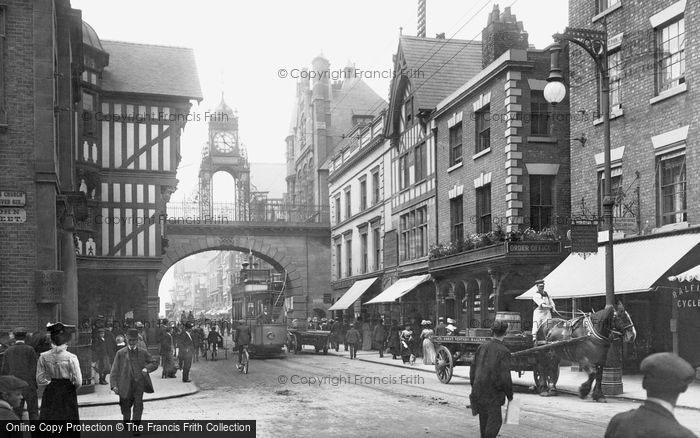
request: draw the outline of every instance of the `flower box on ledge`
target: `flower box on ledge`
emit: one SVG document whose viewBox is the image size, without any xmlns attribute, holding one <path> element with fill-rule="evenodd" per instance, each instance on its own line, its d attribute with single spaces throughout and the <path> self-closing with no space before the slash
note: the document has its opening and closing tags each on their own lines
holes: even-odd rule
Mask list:
<svg viewBox="0 0 700 438">
<path fill-rule="evenodd" d="M 510 241 L 502 242 L 454 254 L 439 257 L 435 257 L 430 260 L 429 265 L 431 270 L 449 268 L 483 261 L 491 259 L 515 257 L 523 256 L 544 255 L 553 256 L 561 254 L 561 242 L 557 240 L 537 240 L 535 241 Z"/>
</svg>

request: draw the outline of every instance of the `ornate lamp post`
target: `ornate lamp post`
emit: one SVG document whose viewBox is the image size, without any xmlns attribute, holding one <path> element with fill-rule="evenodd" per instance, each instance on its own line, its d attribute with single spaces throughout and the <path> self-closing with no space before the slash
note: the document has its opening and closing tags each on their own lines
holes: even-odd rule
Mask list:
<svg viewBox="0 0 700 438">
<path fill-rule="evenodd" d="M 615 201 L 611 191 L 611 155 L 610 132 L 609 91 L 609 80 L 607 54 L 607 32 L 598 30 L 574 28 L 567 28 L 563 34 L 555 34 L 553 39 L 568 41 L 581 47 L 594 59 L 597 70 L 601 78 L 601 101 L 604 137 L 604 175 L 603 218 L 608 237 L 605 247 L 606 252 L 605 265 L 606 289 L 606 307 L 615 306 L 614 287 L 613 226 L 613 209 Z M 544 96 L 546 100 L 554 105 L 562 101 L 566 94 L 566 88 L 563 82 L 563 76 L 559 64 L 559 54 L 561 47 L 556 43 L 550 50 L 551 54 L 551 67 L 547 85 L 544 90 Z"/>
<path fill-rule="evenodd" d="M 601 109 L 603 121 L 604 185 L 604 190 L 602 203 L 604 224 L 608 234 L 605 249 L 606 307 L 615 306 L 614 283 L 613 221 L 613 209 L 615 202 L 611 190 L 611 146 L 609 96 L 609 80 L 607 50 L 607 29 L 601 30 L 574 28 L 567 27 L 564 33 L 552 35 L 557 42 L 551 48 L 551 66 L 547 84 L 544 90 L 544 96 L 546 100 L 554 105 L 562 101 L 566 94 L 566 88 L 564 84 L 562 72 L 559 66 L 559 54 L 561 48 L 558 42 L 562 40 L 571 42 L 583 48 L 593 59 L 600 77 L 601 89 Z M 608 356 L 608 367 L 614 371 L 608 376 L 610 385 L 603 385 L 604 394 L 612 395 L 622 393 L 620 365 L 621 352 L 619 343 L 613 343 Z M 604 372 L 603 382 L 606 377 Z"/>
</svg>

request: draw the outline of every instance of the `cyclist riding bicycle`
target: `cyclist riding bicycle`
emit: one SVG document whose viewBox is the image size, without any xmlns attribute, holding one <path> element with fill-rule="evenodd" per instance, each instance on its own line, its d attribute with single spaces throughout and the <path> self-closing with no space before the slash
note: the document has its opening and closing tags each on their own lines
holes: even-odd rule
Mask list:
<svg viewBox="0 0 700 438">
<path fill-rule="evenodd" d="M 241 321 L 238 326 L 235 332 L 234 339 L 234 343 L 238 349 L 238 362 L 236 366 L 240 369 L 242 362 L 242 358 L 245 348 L 247 348 L 251 340 L 251 334 L 250 327 L 244 323 L 246 322 Z"/>
<path fill-rule="evenodd" d="M 217 331 L 215 327 L 212 327 L 208 334 L 207 339 L 208 343 L 212 350 L 212 359 L 215 360 L 217 353 L 217 351 L 219 344 L 223 344 L 223 339 L 221 335 Z"/>
</svg>

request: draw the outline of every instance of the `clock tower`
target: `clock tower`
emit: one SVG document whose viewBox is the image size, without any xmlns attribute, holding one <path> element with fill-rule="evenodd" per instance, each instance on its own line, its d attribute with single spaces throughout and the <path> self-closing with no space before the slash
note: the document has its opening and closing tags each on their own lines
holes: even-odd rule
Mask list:
<svg viewBox="0 0 700 438">
<path fill-rule="evenodd" d="M 238 127 L 238 114 L 225 103 L 222 92 L 221 101 L 213 113 L 209 114 L 208 140 L 203 148 L 199 176 L 199 200 L 201 216 L 205 217 L 224 216 L 229 220 L 241 221 L 248 220 L 250 196 L 250 168 L 245 149 L 239 140 Z M 235 204 L 216 209 L 212 201 L 213 190 L 212 182 L 214 173 L 224 171 L 231 175 L 234 181 L 234 187 L 230 187 L 235 193 Z"/>
</svg>

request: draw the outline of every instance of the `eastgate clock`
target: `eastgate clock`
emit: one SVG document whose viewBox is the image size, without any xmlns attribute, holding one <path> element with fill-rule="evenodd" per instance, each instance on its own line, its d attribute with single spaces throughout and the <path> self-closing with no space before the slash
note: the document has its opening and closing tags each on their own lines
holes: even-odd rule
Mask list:
<svg viewBox="0 0 700 438">
<path fill-rule="evenodd" d="M 225 132 L 221 133 L 217 133 L 213 138 L 213 144 L 217 151 L 223 153 L 229 153 L 233 152 L 236 148 L 236 141 L 234 135 L 230 133 Z"/>
</svg>

